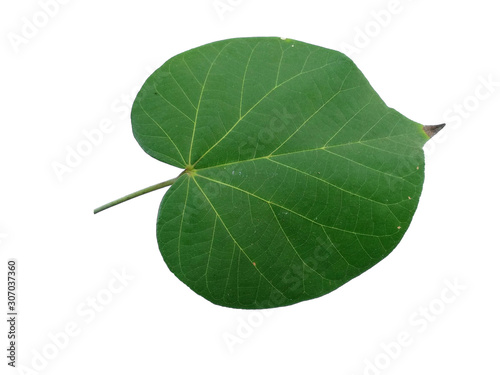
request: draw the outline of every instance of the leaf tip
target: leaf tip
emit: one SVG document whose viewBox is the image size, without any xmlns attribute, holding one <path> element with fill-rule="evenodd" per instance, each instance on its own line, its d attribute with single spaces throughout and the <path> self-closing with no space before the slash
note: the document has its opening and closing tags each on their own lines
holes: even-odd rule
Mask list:
<svg viewBox="0 0 500 375">
<path fill-rule="evenodd" d="M 431 138 L 434 136 L 445 127 L 446 124 L 442 123 L 444 124 L 436 125 L 423 126 L 423 130 L 427 135 L 430 139 Z"/>
</svg>

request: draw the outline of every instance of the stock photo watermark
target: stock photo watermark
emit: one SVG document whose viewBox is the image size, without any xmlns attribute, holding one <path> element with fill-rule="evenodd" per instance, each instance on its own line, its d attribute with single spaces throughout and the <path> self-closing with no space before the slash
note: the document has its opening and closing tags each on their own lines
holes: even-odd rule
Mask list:
<svg viewBox="0 0 500 375">
<path fill-rule="evenodd" d="M 393 339 L 381 342 L 379 353 L 373 357 L 364 359 L 364 369 L 358 374 L 367 375 L 381 375 L 399 358 L 403 355 L 405 351 L 417 341 L 419 336 L 423 334 L 444 315 L 464 292 L 468 288 L 456 278 L 452 280 L 446 279 L 440 292 L 437 296 L 426 303 L 418 307 L 407 319 L 407 327 L 399 332 Z"/>
<path fill-rule="evenodd" d="M 340 46 L 340 51 L 349 56 L 359 54 L 367 47 L 371 44 L 373 40 L 381 35 L 386 28 L 388 28 L 396 16 L 402 13 L 405 9 L 406 4 L 415 0 L 390 0 L 387 4 L 385 8 L 378 10 L 372 10 L 370 13 L 370 19 L 361 27 L 358 26 L 354 28 L 354 35 L 351 42 L 342 42 Z"/>
<path fill-rule="evenodd" d="M 224 21 L 228 13 L 231 14 L 243 3 L 243 0 L 215 0 L 212 2 L 212 6 L 217 15 L 221 21 Z"/>
<path fill-rule="evenodd" d="M 8 237 L 7 233 L 3 232 L 0 232 L 0 246 L 4 245 L 4 244 Z"/>
<path fill-rule="evenodd" d="M 78 140 L 64 148 L 63 156 L 51 162 L 51 167 L 57 179 L 60 183 L 64 182 L 77 168 L 81 166 L 88 157 L 99 147 L 105 142 L 106 138 L 116 130 L 116 122 L 110 117 L 103 117 L 95 127 L 88 129 L 83 129 Z M 120 94 L 110 105 L 110 110 L 120 121 L 129 118 L 134 99 L 140 89 L 140 85 L 136 85 L 127 92 Z M 149 74 L 153 72 L 152 68 L 148 66 L 145 70 Z"/>
<path fill-rule="evenodd" d="M 276 309 L 266 309 L 266 307 L 273 306 L 282 303 L 285 297 L 275 290 L 271 294 L 269 300 L 260 307 L 265 310 L 256 310 L 249 312 L 243 312 L 237 317 L 235 327 L 231 330 L 223 333 L 222 338 L 227 349 L 230 354 L 234 354 L 237 348 L 243 344 L 254 335 L 258 328 L 262 326 L 275 313 Z M 333 250 L 331 244 L 326 241 L 321 237 L 316 238 L 316 246 L 312 255 L 302 260 L 311 271 L 315 271 L 322 262 L 329 258 Z M 293 265 L 286 273 L 283 278 L 284 283 L 289 286 L 289 291 L 292 292 L 302 288 L 303 266 Z"/>
<path fill-rule="evenodd" d="M 7 322 L 8 326 L 7 337 L 7 366 L 16 367 L 17 355 L 18 326 L 17 311 L 17 280 L 18 264 L 16 259 L 9 259 L 7 263 Z"/>
<path fill-rule="evenodd" d="M 7 33 L 7 38 L 15 53 L 18 53 L 23 46 L 25 46 L 42 33 L 43 29 L 45 29 L 53 19 L 57 17 L 61 10 L 62 6 L 67 4 L 72 0 L 39 0 L 37 3 L 39 9 L 33 11 L 31 15 L 22 17 L 20 21 L 20 25 L 17 31 L 12 31 Z"/>
<path fill-rule="evenodd" d="M 429 156 L 436 151 L 438 145 L 446 142 L 450 136 L 451 132 L 460 129 L 469 118 L 480 109 L 483 104 L 491 99 L 497 92 L 500 87 L 500 81 L 495 78 L 490 74 L 487 76 L 479 76 L 476 83 L 473 91 L 451 106 L 444 111 L 443 116 L 446 126 L 446 132 L 440 132 L 426 143 L 423 148 L 427 156 Z"/>
<path fill-rule="evenodd" d="M 49 368 L 51 363 L 57 359 L 63 351 L 67 350 L 71 344 L 98 316 L 109 307 L 119 294 L 123 293 L 130 283 L 135 277 L 127 272 L 125 268 L 120 271 L 113 269 L 111 272 L 111 277 L 103 288 L 77 305 L 75 309 L 76 318 L 69 321 L 60 329 L 48 332 L 46 342 L 41 348 L 32 350 L 32 356 L 28 363 L 22 364 L 17 367 L 18 373 L 22 375 L 37 375 L 44 372 Z"/>
<path fill-rule="evenodd" d="M 65 148 L 65 156 L 60 160 L 52 161 L 51 166 L 59 182 L 63 182 L 66 175 L 71 173 L 82 164 L 85 158 L 92 154 L 95 148 L 101 145 L 106 135 L 110 134 L 115 130 L 115 126 L 110 118 L 105 118 L 100 121 L 98 126 L 90 130 L 84 129 L 80 140 L 75 143 L 75 145 L 67 145 Z"/>
</svg>

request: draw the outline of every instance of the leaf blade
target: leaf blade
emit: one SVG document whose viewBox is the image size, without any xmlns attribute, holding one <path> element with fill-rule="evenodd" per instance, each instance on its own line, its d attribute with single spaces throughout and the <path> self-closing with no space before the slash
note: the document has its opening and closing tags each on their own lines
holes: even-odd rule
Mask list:
<svg viewBox="0 0 500 375">
<path fill-rule="evenodd" d="M 420 125 L 408 119 L 386 105 L 352 61 L 340 53 L 304 43 L 276 38 L 244 38 L 217 42 L 188 51 L 169 60 L 147 80 L 134 104 L 132 118 L 136 138 L 145 151 L 157 159 L 182 168 L 187 171 L 164 196 L 158 215 L 157 234 L 160 250 L 165 261 L 174 274 L 194 291 L 216 304 L 239 308 L 263 308 L 288 305 L 329 293 L 374 265 L 390 253 L 399 242 L 409 226 L 420 197 L 424 176 L 424 158 L 422 147 L 428 137 Z M 160 130 L 164 132 L 163 143 L 153 139 Z"/>
</svg>

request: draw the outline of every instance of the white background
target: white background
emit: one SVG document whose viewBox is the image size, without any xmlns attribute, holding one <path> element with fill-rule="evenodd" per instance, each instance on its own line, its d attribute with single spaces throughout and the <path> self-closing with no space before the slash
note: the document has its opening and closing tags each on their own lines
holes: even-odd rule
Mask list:
<svg viewBox="0 0 500 375">
<path fill-rule="evenodd" d="M 0 277 L 1 315 L 6 308 L 6 259 L 17 258 L 19 266 L 18 366 L 24 366 L 20 374 L 136 374 L 140 373 L 213 374 L 463 374 L 498 373 L 500 345 L 498 203 L 500 63 L 498 9 L 492 0 L 458 1 L 385 1 L 216 1 L 60 1 L 58 7 L 43 11 L 42 1 L 3 1 L 0 7 L 1 42 L 0 77 L 1 128 L 0 141 Z M 180 172 L 146 155 L 132 137 L 129 115 L 130 103 L 147 76 L 171 56 L 212 41 L 241 36 L 282 36 L 348 52 L 387 104 L 414 120 L 427 125 L 449 122 L 441 137 L 426 148 L 426 179 L 420 204 L 409 231 L 395 251 L 374 268 L 325 297 L 264 313 L 220 308 L 193 293 L 168 270 L 158 251 L 155 235 L 156 214 L 164 189 L 93 216 L 92 210 L 99 205 L 139 189 L 176 176 Z M 111 130 L 60 179 L 54 171 L 54 163 L 64 164 L 70 149 L 75 150 L 102 121 L 111 121 Z M 0 373 L 19 373 L 6 367 L 7 324 L 0 329 Z M 131 280 L 115 283 L 116 274 L 125 272 Z M 92 314 L 89 301 L 97 296 L 101 302 Z M 74 329 L 72 337 L 63 340 L 68 323 Z M 405 347 L 394 343 L 406 332 Z M 450 282 L 461 285 L 454 293 L 449 288 Z M 59 349 L 51 343 L 53 336 L 59 337 Z M 35 21 L 35 31 L 26 24 Z"/>
</svg>

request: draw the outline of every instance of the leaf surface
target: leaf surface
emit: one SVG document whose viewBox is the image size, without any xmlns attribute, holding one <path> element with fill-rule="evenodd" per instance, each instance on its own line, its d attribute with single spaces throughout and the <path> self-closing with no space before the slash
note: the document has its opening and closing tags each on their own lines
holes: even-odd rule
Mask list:
<svg viewBox="0 0 500 375">
<path fill-rule="evenodd" d="M 161 161 L 185 170 L 164 196 L 158 213 L 157 236 L 160 251 L 170 270 L 195 292 L 218 305 L 250 309 L 283 306 L 318 297 L 332 291 L 376 264 L 395 248 L 409 226 L 418 203 L 424 181 L 424 158 L 422 146 L 429 139 L 421 125 L 410 120 L 385 104 L 352 61 L 339 52 L 293 40 L 276 38 L 243 38 L 220 41 L 193 49 L 173 57 L 148 78 L 135 100 L 132 111 L 133 133 L 139 144 L 150 155 Z"/>
</svg>

